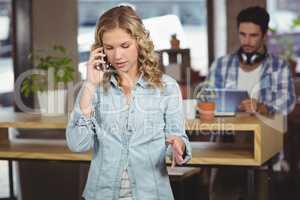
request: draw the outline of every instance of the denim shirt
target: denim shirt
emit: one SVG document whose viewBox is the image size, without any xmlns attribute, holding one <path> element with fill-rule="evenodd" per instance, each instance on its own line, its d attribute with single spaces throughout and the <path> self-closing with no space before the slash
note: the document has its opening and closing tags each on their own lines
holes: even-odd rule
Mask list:
<svg viewBox="0 0 300 200">
<path fill-rule="evenodd" d="M 174 200 L 165 163 L 165 155 L 172 156 L 172 146 L 166 144 L 166 138 L 171 135 L 175 135 L 181 137 L 186 146 L 184 158 L 184 163 L 191 159 L 191 148 L 185 130 L 182 108 L 182 97 L 178 86 L 175 80 L 165 74 L 162 79 L 166 86 L 162 89 L 151 88 L 141 74 L 132 92 L 133 99 L 130 105 L 127 105 L 125 96 L 122 90 L 118 85 L 114 75 L 111 79 L 111 87 L 106 93 L 102 87 L 98 87 L 95 92 L 92 105 L 94 111 L 91 118 L 86 118 L 82 113 L 79 107 L 79 103 L 81 91 L 78 96 L 66 130 L 67 143 L 70 149 L 75 152 L 84 152 L 92 149 L 93 154 L 86 186 L 83 195 L 86 200 L 117 200 L 119 196 L 121 181 L 121 177 L 124 167 L 127 166 L 130 181 L 134 200 Z"/>
</svg>

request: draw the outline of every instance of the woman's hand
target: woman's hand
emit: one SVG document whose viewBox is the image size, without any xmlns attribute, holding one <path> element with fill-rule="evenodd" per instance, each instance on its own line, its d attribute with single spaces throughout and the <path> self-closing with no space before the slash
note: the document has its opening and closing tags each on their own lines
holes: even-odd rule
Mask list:
<svg viewBox="0 0 300 200">
<path fill-rule="evenodd" d="M 166 139 L 166 143 L 172 145 L 173 156 L 171 168 L 175 167 L 176 164 L 181 165 L 183 161 L 183 155 L 185 148 L 185 144 L 181 138 L 179 136 L 171 135 Z"/>
<path fill-rule="evenodd" d="M 105 63 L 104 58 L 106 56 L 103 52 L 103 47 L 99 47 L 92 51 L 91 51 L 89 60 L 87 63 L 87 82 L 95 86 L 96 86 L 102 82 L 103 80 L 103 76 L 104 72 L 100 69 L 102 69 L 104 68 L 99 66 L 106 64 Z"/>
<path fill-rule="evenodd" d="M 85 85 L 80 100 L 80 108 L 83 114 L 87 117 L 91 117 L 92 111 L 91 103 L 95 89 L 103 80 L 103 77 L 104 73 L 100 68 L 99 66 L 105 64 L 105 63 L 104 59 L 105 55 L 103 52 L 103 48 L 96 48 L 95 50 L 91 51 L 89 60 L 87 63 L 87 80 Z"/>
</svg>

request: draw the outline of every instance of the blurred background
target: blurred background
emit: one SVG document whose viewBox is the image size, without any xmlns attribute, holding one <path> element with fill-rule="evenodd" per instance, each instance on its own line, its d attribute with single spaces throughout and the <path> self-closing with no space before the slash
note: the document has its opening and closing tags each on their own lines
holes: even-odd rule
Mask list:
<svg viewBox="0 0 300 200">
<path fill-rule="evenodd" d="M 238 45 L 235 17 L 241 9 L 251 5 L 261 5 L 266 7 L 271 16 L 270 29 L 267 42 L 270 52 L 295 62 L 295 75 L 297 81 L 300 74 L 300 0 L 257 0 L 253 1 L 215 0 L 132 0 L 126 1 L 110 0 L 0 0 L 0 109 L 11 108 L 15 106 L 14 98 L 15 88 L 15 81 L 22 72 L 35 67 L 27 58 L 32 50 L 51 47 L 56 44 L 65 46 L 69 54 L 73 58 L 77 75 L 76 82 L 85 78 L 85 69 L 84 64 L 88 59 L 91 45 L 94 40 L 94 32 L 97 19 L 108 9 L 121 3 L 133 5 L 142 18 L 146 28 L 150 31 L 150 35 L 155 45 L 155 50 L 160 54 L 165 71 L 176 77 L 184 91 L 187 85 L 197 84 L 204 79 L 213 60 L 218 57 L 237 49 Z M 6 161 L 0 161 L 0 197 L 8 196 L 7 167 Z M 180 50 L 171 50 L 170 39 L 175 34 L 180 43 Z M 173 53 L 182 53 L 179 62 L 176 56 L 176 62 L 172 61 Z M 29 105 L 34 106 L 33 100 L 29 99 Z"/>
</svg>

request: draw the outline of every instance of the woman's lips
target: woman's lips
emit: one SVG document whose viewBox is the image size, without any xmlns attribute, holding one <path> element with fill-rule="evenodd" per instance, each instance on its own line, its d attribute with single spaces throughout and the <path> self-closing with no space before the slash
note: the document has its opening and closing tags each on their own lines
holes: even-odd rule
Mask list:
<svg viewBox="0 0 300 200">
<path fill-rule="evenodd" d="M 120 62 L 116 63 L 116 67 L 118 68 L 122 68 L 125 67 L 127 62 L 126 61 L 124 62 Z"/>
</svg>

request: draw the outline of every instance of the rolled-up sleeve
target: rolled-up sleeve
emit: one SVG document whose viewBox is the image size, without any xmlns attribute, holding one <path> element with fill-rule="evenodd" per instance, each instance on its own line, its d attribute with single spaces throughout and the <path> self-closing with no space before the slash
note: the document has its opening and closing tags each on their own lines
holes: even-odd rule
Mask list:
<svg viewBox="0 0 300 200">
<path fill-rule="evenodd" d="M 276 96 L 275 100 L 271 104 L 276 112 L 280 112 L 284 115 L 286 115 L 293 111 L 296 102 L 296 98 L 294 84 L 290 69 L 291 68 L 287 62 L 283 62 L 283 67 L 279 68 L 282 70 L 278 74 L 277 82 L 278 82 L 277 86 L 277 90 L 276 93 L 274 92 Z"/>
<path fill-rule="evenodd" d="M 179 86 L 178 85 L 175 81 L 168 81 L 165 90 L 165 99 L 166 107 L 164 116 L 165 120 L 165 131 L 167 139 L 170 135 L 174 135 L 180 137 L 183 141 L 185 145 L 184 160 L 182 164 L 187 163 L 191 158 L 191 147 L 187 136 L 185 132 L 185 122 L 183 114 L 182 103 L 182 98 Z M 172 158 L 172 149 L 171 145 L 168 145 L 167 150 L 167 156 L 171 158 Z"/>
<path fill-rule="evenodd" d="M 293 111 L 296 102 L 296 98 L 294 84 L 293 79 L 291 75 L 290 67 L 286 61 L 279 59 L 281 60 L 276 60 L 275 64 L 273 64 L 276 68 L 269 72 L 264 77 L 261 81 L 261 88 L 259 100 L 262 103 L 267 107 L 269 113 L 279 113 L 283 115 L 287 115 Z"/>
<path fill-rule="evenodd" d="M 96 91 L 93 98 L 92 105 L 93 110 L 92 114 L 89 118 L 84 115 L 80 109 L 80 105 L 79 104 L 82 92 L 84 88 L 84 85 L 83 85 L 76 99 L 73 111 L 72 112 L 69 119 L 66 131 L 66 136 L 67 144 L 70 149 L 71 150 L 75 152 L 82 152 L 87 151 L 94 147 L 94 145 L 96 141 L 95 140 L 99 139 L 103 133 L 103 131 L 99 124 L 97 122 L 95 114 L 95 108 L 98 103 L 99 99 L 97 95 L 98 88 Z"/>
</svg>

